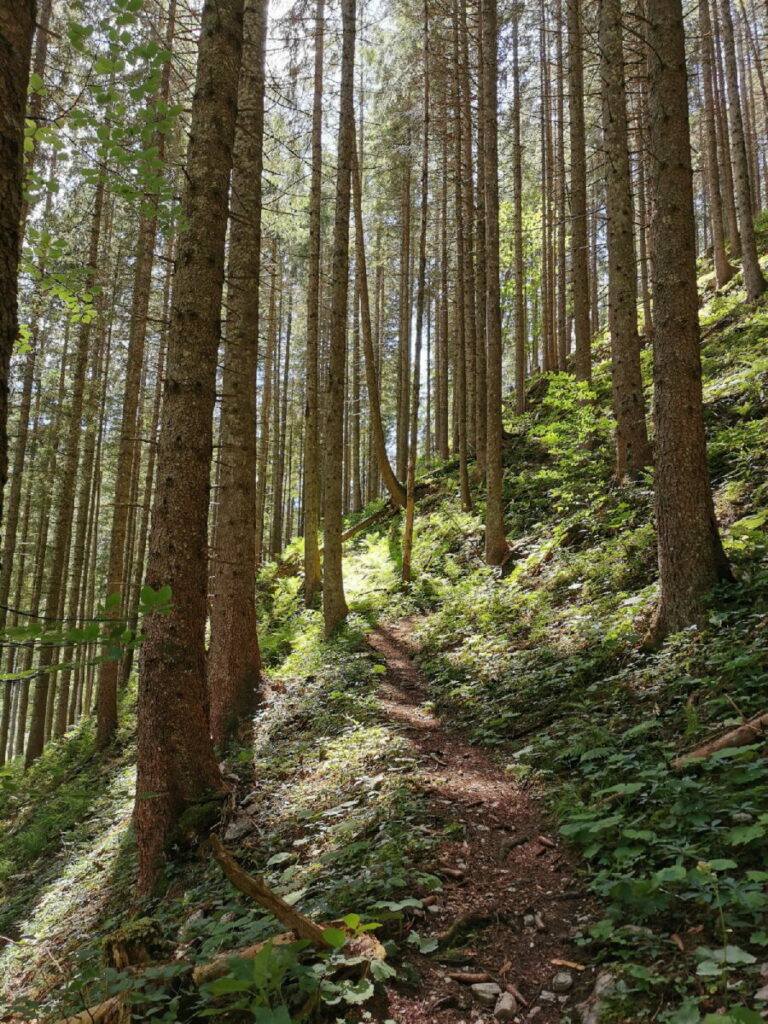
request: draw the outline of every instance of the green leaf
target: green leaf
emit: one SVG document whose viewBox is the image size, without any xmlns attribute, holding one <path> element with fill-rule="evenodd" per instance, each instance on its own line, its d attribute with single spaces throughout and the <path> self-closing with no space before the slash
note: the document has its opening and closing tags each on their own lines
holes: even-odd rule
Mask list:
<svg viewBox="0 0 768 1024">
<path fill-rule="evenodd" d="M 730 830 L 726 837 L 726 843 L 731 846 L 745 845 L 757 839 L 762 839 L 766 834 L 766 827 L 756 822 L 755 824 L 736 827 Z"/>
<path fill-rule="evenodd" d="M 683 881 L 687 876 L 687 869 L 682 865 L 674 865 L 662 869 L 656 872 L 653 877 L 658 883 L 671 882 Z"/>
<path fill-rule="evenodd" d="M 742 1006 L 732 1007 L 726 1014 L 708 1014 L 704 1019 L 704 1024 L 763 1024 L 763 1020 L 760 1014 L 755 1011 Z"/>
<path fill-rule="evenodd" d="M 736 869 L 739 866 L 733 860 L 727 859 L 714 859 L 707 862 L 710 869 L 714 872 L 724 871 Z"/>
<path fill-rule="evenodd" d="M 370 969 L 373 979 L 378 982 L 382 982 L 396 976 L 397 972 L 390 964 L 382 960 L 375 959 L 370 961 Z"/>
<path fill-rule="evenodd" d="M 332 948 L 339 949 L 344 946 L 347 940 L 347 935 L 343 930 L 332 927 L 324 928 L 322 933 L 324 939 Z"/>
<path fill-rule="evenodd" d="M 344 1001 L 350 1004 L 360 1004 L 365 1002 L 373 996 L 374 992 L 374 984 L 367 978 L 361 978 L 356 983 L 349 985 L 343 987 L 343 997 Z"/>
<path fill-rule="evenodd" d="M 422 937 L 417 931 L 412 931 L 408 937 L 408 943 L 417 946 L 421 954 L 425 955 L 437 949 L 439 945 L 438 939 L 431 937 Z"/>
</svg>

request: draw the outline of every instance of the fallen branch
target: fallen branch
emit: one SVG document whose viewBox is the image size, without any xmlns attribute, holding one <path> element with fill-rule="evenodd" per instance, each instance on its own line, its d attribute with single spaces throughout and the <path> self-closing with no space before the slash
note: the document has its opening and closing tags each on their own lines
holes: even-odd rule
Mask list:
<svg viewBox="0 0 768 1024">
<path fill-rule="evenodd" d="M 693 760 L 704 759 L 719 751 L 733 747 L 745 746 L 756 742 L 767 737 L 768 733 L 768 713 L 763 713 L 723 735 L 709 741 L 691 751 L 676 758 L 672 763 L 673 768 L 678 769 L 684 766 Z"/>
<path fill-rule="evenodd" d="M 59 1021 L 58 1024 L 128 1024 L 131 1018 L 129 1009 L 121 996 L 115 996 L 97 1005 L 91 1007 L 75 1015 Z"/>
<path fill-rule="evenodd" d="M 324 936 L 322 927 L 298 911 L 270 889 L 260 877 L 255 878 L 246 873 L 226 850 L 216 835 L 212 833 L 210 840 L 214 856 L 228 879 L 238 890 L 253 899 L 300 939 L 304 939 L 317 949 L 326 951 L 332 948 Z"/>
</svg>

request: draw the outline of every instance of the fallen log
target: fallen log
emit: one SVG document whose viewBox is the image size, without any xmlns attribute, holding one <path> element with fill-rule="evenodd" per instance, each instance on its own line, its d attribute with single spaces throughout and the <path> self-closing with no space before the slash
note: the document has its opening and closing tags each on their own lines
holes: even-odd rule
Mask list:
<svg viewBox="0 0 768 1024">
<path fill-rule="evenodd" d="M 676 758 L 672 763 L 673 768 L 678 769 L 695 760 L 704 759 L 719 751 L 733 747 L 750 745 L 768 737 L 768 712 L 764 712 L 758 716 L 744 723 L 738 727 L 716 738 L 710 740 L 691 751 Z"/>
<path fill-rule="evenodd" d="M 332 948 L 324 936 L 324 929 L 314 921 L 302 914 L 270 889 L 260 876 L 256 878 L 246 873 L 226 850 L 217 836 L 212 833 L 210 840 L 214 857 L 221 867 L 226 877 L 237 889 L 257 902 L 298 938 L 307 940 L 314 947 L 323 952 Z"/>
<path fill-rule="evenodd" d="M 129 1024 L 131 1019 L 130 1010 L 121 996 L 115 996 L 97 1005 L 91 1007 L 75 1015 L 59 1021 L 57 1024 Z"/>
</svg>

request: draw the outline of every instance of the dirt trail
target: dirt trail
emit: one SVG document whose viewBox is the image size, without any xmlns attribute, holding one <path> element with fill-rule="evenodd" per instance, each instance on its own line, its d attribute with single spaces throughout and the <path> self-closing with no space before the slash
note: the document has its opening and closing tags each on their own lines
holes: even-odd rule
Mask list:
<svg viewBox="0 0 768 1024">
<path fill-rule="evenodd" d="M 571 940 L 580 918 L 589 913 L 590 906 L 565 854 L 531 793 L 502 769 L 485 751 L 469 744 L 466 737 L 446 727 L 423 706 L 429 687 L 413 662 L 412 631 L 416 621 L 412 616 L 390 626 L 378 626 L 366 640 L 385 660 L 388 670 L 381 689 L 381 704 L 387 716 L 405 734 L 420 757 L 422 786 L 432 805 L 436 830 L 454 822 L 456 838 L 440 844 L 434 865 L 424 865 L 444 878 L 444 887 L 415 928 L 422 935 L 439 935 L 468 913 L 479 917 L 468 934 L 451 941 L 452 951 L 413 957 L 420 981 L 415 994 L 402 987 L 389 995 L 389 1015 L 399 1024 L 449 1024 L 494 1019 L 494 1005 L 483 1008 L 467 984 L 450 979 L 447 974 L 463 971 L 487 975 L 504 990 L 517 989 L 517 1014 L 509 1019 L 550 1024 L 588 995 L 594 984 L 593 972 L 556 962 L 580 963 L 580 953 Z"/>
</svg>

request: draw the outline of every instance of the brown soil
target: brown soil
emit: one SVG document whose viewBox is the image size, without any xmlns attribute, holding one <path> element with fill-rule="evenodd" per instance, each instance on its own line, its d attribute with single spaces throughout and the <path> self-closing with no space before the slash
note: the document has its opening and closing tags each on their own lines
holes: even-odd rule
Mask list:
<svg viewBox="0 0 768 1024">
<path fill-rule="evenodd" d="M 486 752 L 471 745 L 461 733 L 445 726 L 423 706 L 429 687 L 412 660 L 414 617 L 376 628 L 366 640 L 384 659 L 388 668 L 381 691 L 381 705 L 395 726 L 406 734 L 422 763 L 421 782 L 433 809 L 436 830 L 454 822 L 457 839 L 442 843 L 429 870 L 443 877 L 444 887 L 414 926 L 421 936 L 442 934 L 465 915 L 478 915 L 468 934 L 452 943 L 453 963 L 443 951 L 410 957 L 419 979 L 415 986 L 398 985 L 389 991 L 389 1005 L 384 1015 L 400 1024 L 456 1024 L 493 1019 L 493 1008 L 480 1008 L 467 984 L 450 979 L 447 974 L 462 971 L 487 975 L 503 989 L 517 990 L 529 1006 L 519 1003 L 517 1020 L 551 1024 L 588 995 L 594 983 L 593 970 L 564 966 L 556 961 L 584 962 L 571 937 L 592 910 L 567 855 L 533 795 Z M 565 970 L 575 979 L 571 990 L 548 1003 L 554 975 Z"/>
</svg>

